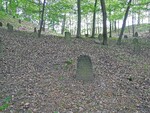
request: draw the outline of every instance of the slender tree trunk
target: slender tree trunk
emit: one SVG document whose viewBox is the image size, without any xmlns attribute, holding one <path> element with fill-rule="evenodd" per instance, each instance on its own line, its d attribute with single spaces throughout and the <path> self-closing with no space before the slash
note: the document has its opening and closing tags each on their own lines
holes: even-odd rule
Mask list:
<svg viewBox="0 0 150 113">
<path fill-rule="evenodd" d="M 88 17 L 86 15 L 86 19 L 87 29 L 86 27 L 87 31 L 87 34 L 89 34 L 89 30 L 88 23 Z"/>
<path fill-rule="evenodd" d="M 43 24 L 44 14 L 45 6 L 46 0 L 44 0 L 43 5 L 42 13 L 41 20 L 40 28 L 38 33 L 38 37 L 42 36 L 41 35 L 41 32 Z"/>
<path fill-rule="evenodd" d="M 52 30 L 55 31 L 55 24 L 53 20 L 52 23 Z"/>
<path fill-rule="evenodd" d="M 97 4 L 97 0 L 95 0 L 94 8 L 93 17 L 93 21 L 92 32 L 92 36 L 90 37 L 94 38 L 95 32 L 95 26 L 96 14 L 96 10 L 97 6 L 96 8 Z"/>
<path fill-rule="evenodd" d="M 41 23 L 41 1 L 39 0 L 39 26 Z"/>
<path fill-rule="evenodd" d="M 130 30 L 129 21 L 128 22 L 128 32 L 130 35 Z"/>
<path fill-rule="evenodd" d="M 120 23 L 118 19 L 118 35 L 119 37 L 119 33 L 120 31 L 119 28 L 120 29 L 119 26 Z"/>
<path fill-rule="evenodd" d="M 115 34 L 117 30 L 116 21 L 116 19 L 114 23 L 115 25 L 114 24 L 115 28 Z"/>
<path fill-rule="evenodd" d="M 138 25 L 140 25 L 140 16 L 141 12 L 139 10 L 138 17 Z"/>
<path fill-rule="evenodd" d="M 61 34 L 63 34 L 65 29 L 66 17 L 66 13 L 63 17 L 62 26 Z"/>
<path fill-rule="evenodd" d="M 110 29 L 109 36 L 111 39 L 112 35 L 112 28 L 111 19 L 110 22 Z"/>
<path fill-rule="evenodd" d="M 121 40 L 123 35 L 126 23 L 126 22 L 128 15 L 128 14 L 132 0 L 129 0 L 128 4 L 124 18 L 121 31 L 118 39 L 117 44 L 120 45 L 121 44 Z"/>
<path fill-rule="evenodd" d="M 8 2 L 6 0 L 6 13 L 8 13 Z"/>
<path fill-rule="evenodd" d="M 77 0 L 78 13 L 78 17 L 77 28 L 77 36 L 75 37 L 80 38 L 81 36 L 81 11 L 80 4 L 81 0 Z"/>
<path fill-rule="evenodd" d="M 132 13 L 132 36 L 134 37 L 135 32 L 135 28 L 134 21 L 135 19 L 133 11 Z"/>
<path fill-rule="evenodd" d="M 101 4 L 102 11 L 103 19 L 103 43 L 101 44 L 106 45 L 107 45 L 107 21 L 106 23 L 107 19 L 107 16 L 105 4 L 105 0 L 100 0 Z"/>
</svg>

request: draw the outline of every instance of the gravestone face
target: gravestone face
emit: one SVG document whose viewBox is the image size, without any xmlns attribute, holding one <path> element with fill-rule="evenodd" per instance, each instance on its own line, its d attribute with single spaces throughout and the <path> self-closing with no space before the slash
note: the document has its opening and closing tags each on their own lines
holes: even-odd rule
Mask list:
<svg viewBox="0 0 150 113">
<path fill-rule="evenodd" d="M 80 55 L 77 60 L 77 64 L 76 77 L 77 80 L 86 81 L 84 82 L 89 81 L 93 81 L 94 80 L 93 69 L 91 60 L 89 56 L 85 55 Z"/>
<path fill-rule="evenodd" d="M 103 40 L 103 36 L 104 35 L 100 34 L 98 36 L 99 41 L 102 41 Z"/>
<path fill-rule="evenodd" d="M 13 26 L 9 23 L 7 23 L 7 27 L 8 31 L 11 31 L 9 32 L 13 31 Z"/>
<path fill-rule="evenodd" d="M 139 54 L 140 50 L 140 46 L 139 42 L 137 38 L 134 38 L 132 42 L 133 43 L 133 47 L 134 53 L 135 53 Z"/>
<path fill-rule="evenodd" d="M 127 35 L 123 35 L 125 36 L 123 37 L 127 39 L 129 37 Z"/>
<path fill-rule="evenodd" d="M 34 33 L 38 32 L 37 31 L 35 26 L 34 29 Z"/>
<path fill-rule="evenodd" d="M 18 22 L 21 24 L 21 20 L 19 18 Z"/>
<path fill-rule="evenodd" d="M 0 23 L 0 27 L 4 26 L 3 25 L 1 21 Z"/>
<path fill-rule="evenodd" d="M 138 37 L 138 32 L 135 32 L 135 37 Z"/>
<path fill-rule="evenodd" d="M 65 32 L 65 37 L 66 39 L 71 38 L 71 33 L 69 32 Z"/>
</svg>

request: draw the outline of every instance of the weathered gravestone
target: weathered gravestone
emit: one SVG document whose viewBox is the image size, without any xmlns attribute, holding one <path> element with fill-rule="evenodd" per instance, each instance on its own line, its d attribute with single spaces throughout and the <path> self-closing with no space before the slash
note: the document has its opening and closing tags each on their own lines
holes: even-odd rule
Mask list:
<svg viewBox="0 0 150 113">
<path fill-rule="evenodd" d="M 4 26 L 3 25 L 1 21 L 0 23 L 0 27 Z"/>
<path fill-rule="evenodd" d="M 104 35 L 100 34 L 98 36 L 99 41 L 101 42 L 103 40 L 103 36 Z"/>
<path fill-rule="evenodd" d="M 34 29 L 34 33 L 38 32 L 37 31 L 35 26 Z"/>
<path fill-rule="evenodd" d="M 124 38 L 127 39 L 129 37 L 126 35 L 124 35 Z"/>
<path fill-rule="evenodd" d="M 138 37 L 138 32 L 135 32 L 135 37 Z"/>
<path fill-rule="evenodd" d="M 18 22 L 21 24 L 21 20 L 19 18 Z"/>
<path fill-rule="evenodd" d="M 7 23 L 7 27 L 8 31 L 11 31 L 9 32 L 13 31 L 13 26 L 9 23 Z"/>
<path fill-rule="evenodd" d="M 65 38 L 67 42 L 67 44 L 71 45 L 70 44 L 72 43 L 70 43 L 72 39 L 71 38 L 71 33 L 69 32 L 65 32 Z"/>
<path fill-rule="evenodd" d="M 67 39 L 71 38 L 71 33 L 69 32 L 65 32 L 65 38 Z"/>
<path fill-rule="evenodd" d="M 93 69 L 91 60 L 89 56 L 85 55 L 80 55 L 77 60 L 77 64 L 76 77 L 74 77 L 78 80 L 80 80 L 84 82 L 91 81 L 93 81 L 94 80 Z"/>
<path fill-rule="evenodd" d="M 139 42 L 137 38 L 134 38 L 132 42 L 133 44 L 133 49 L 135 53 L 139 54 L 140 50 L 140 46 Z"/>
</svg>

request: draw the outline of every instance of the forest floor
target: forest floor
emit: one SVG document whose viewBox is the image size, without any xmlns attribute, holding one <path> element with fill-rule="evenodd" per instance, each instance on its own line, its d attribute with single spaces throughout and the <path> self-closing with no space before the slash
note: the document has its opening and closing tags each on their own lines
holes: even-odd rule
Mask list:
<svg viewBox="0 0 150 113">
<path fill-rule="evenodd" d="M 96 44 L 92 39 L 78 39 L 64 40 L 66 39 L 48 35 L 37 38 L 37 34 L 18 31 L 9 32 L 5 29 L 0 28 L 0 37 L 2 38 L 3 52 L 1 53 L 0 64 L 0 112 L 3 113 L 149 113 L 150 109 L 150 38 L 150 33 L 145 33 L 144 38 L 139 37 L 140 49 L 135 52 L 131 39 L 123 40 L 123 44 L 119 46 L 116 45 L 116 38 L 109 39 L 109 46 L 104 46 L 100 44 Z M 93 65 L 95 80 L 91 83 L 85 83 L 75 80 L 77 57 L 83 54 L 90 55 Z M 67 65 L 65 61 L 71 61 L 71 63 Z"/>
</svg>

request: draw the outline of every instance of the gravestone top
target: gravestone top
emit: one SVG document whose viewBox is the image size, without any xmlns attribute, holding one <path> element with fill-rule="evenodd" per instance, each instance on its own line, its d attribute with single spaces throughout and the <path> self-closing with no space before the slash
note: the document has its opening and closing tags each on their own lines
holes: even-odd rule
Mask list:
<svg viewBox="0 0 150 113">
<path fill-rule="evenodd" d="M 86 82 L 89 81 L 93 81 L 94 80 L 93 69 L 91 59 L 88 55 L 80 55 L 77 60 L 77 66 L 76 75 L 76 79 L 79 80 Z"/>
</svg>

